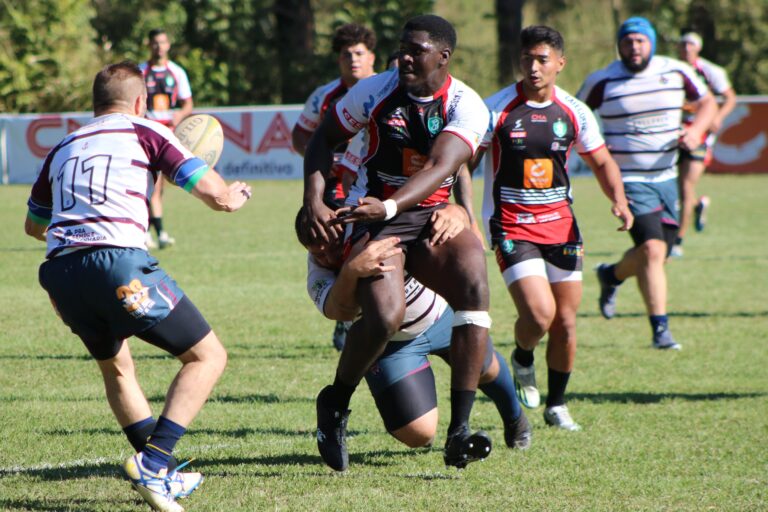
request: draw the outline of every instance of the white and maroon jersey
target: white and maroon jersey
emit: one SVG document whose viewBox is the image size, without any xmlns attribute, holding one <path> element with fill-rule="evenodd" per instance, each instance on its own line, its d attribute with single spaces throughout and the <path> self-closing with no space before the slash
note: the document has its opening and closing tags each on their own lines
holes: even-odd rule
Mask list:
<svg viewBox="0 0 768 512">
<path fill-rule="evenodd" d="M 695 101 L 708 94 L 707 88 L 688 64 L 668 57 L 654 55 L 645 70 L 633 74 L 618 60 L 589 76 L 576 96 L 598 113 L 603 121 L 603 133 L 609 150 L 622 171 L 622 177 L 625 182 L 660 182 L 676 178 L 680 131 L 682 124 L 682 109 L 685 101 Z"/>
<path fill-rule="evenodd" d="M 487 109 L 478 94 L 458 79 L 448 76 L 445 83 L 433 96 L 422 98 L 410 96 L 400 84 L 397 69 L 359 81 L 337 104 L 334 113 L 339 124 L 351 137 L 362 130 L 366 131 L 357 178 L 347 200 L 347 204 L 356 204 L 359 197 L 370 196 L 385 200 L 404 184 L 408 178 L 423 167 L 436 137 L 443 132 L 449 132 L 461 138 L 475 154 L 489 121 Z M 447 202 L 455 177 L 450 175 L 432 195 L 419 204 L 425 207 Z"/>
<path fill-rule="evenodd" d="M 157 174 L 161 172 L 170 180 L 189 192 L 208 169 L 206 163 L 184 148 L 168 128 L 154 121 L 122 114 L 108 114 L 97 118 L 66 137 L 47 154 L 32 190 L 28 204 L 31 218 L 41 224 L 49 223 L 47 234 L 47 257 L 51 258 L 62 252 L 94 246 L 131 247 L 146 249 L 145 242 L 149 216 L 148 199 L 151 194 Z"/>
<path fill-rule="evenodd" d="M 694 64 L 693 68 L 696 73 L 714 95 L 720 101 L 724 93 L 732 88 L 730 81 L 726 72 L 723 68 L 703 58 L 699 57 Z M 685 105 L 683 122 L 686 124 L 691 124 L 695 115 L 695 109 Z"/>
<path fill-rule="evenodd" d="M 434 324 L 441 316 L 447 307 L 447 301 L 406 273 L 404 285 L 405 289 L 406 307 L 404 319 L 399 329 L 389 341 L 404 341 L 414 339 Z M 310 297 L 320 312 L 325 315 L 324 307 L 329 293 L 337 277 L 337 271 L 320 266 L 312 255 L 308 255 L 307 291 Z"/>
<path fill-rule="evenodd" d="M 147 118 L 152 119 L 167 125 L 172 122 L 172 110 L 178 108 L 180 101 L 188 99 L 192 97 L 191 87 L 186 73 L 183 68 L 174 62 L 169 61 L 163 66 L 154 66 L 147 62 L 143 62 L 139 66 L 143 74 L 147 90 Z"/>
<path fill-rule="evenodd" d="M 522 83 L 518 82 L 503 89 L 485 100 L 491 115 L 490 127 L 481 145 L 489 150 L 486 160 L 483 215 L 491 240 L 513 239 L 545 244 L 558 244 L 578 239 L 570 205 L 572 199 L 567 167 L 568 154 L 574 145 L 580 154 L 591 153 L 603 147 L 604 142 L 594 115 L 584 104 L 556 86 L 551 102 L 539 103 L 528 100 L 523 93 Z"/>
</svg>

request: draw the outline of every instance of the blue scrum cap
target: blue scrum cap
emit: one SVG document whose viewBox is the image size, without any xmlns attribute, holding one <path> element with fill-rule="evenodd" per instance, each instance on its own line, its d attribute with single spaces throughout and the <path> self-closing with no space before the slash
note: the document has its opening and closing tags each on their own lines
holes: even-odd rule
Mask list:
<svg viewBox="0 0 768 512">
<path fill-rule="evenodd" d="M 645 35 L 650 40 L 651 46 L 651 56 L 654 56 L 656 45 L 656 33 L 650 21 L 643 17 L 636 16 L 630 18 L 623 22 L 619 29 L 617 36 L 617 42 L 621 41 L 622 38 L 631 33 L 639 33 Z"/>
</svg>

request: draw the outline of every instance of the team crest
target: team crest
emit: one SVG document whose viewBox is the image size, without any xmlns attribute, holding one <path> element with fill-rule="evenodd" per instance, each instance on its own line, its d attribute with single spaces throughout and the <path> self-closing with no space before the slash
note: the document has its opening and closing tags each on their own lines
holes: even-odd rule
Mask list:
<svg viewBox="0 0 768 512">
<path fill-rule="evenodd" d="M 558 119 L 553 125 L 553 131 L 556 136 L 561 138 L 564 137 L 567 132 L 567 125 L 562 119 Z"/>
<path fill-rule="evenodd" d="M 441 129 L 443 125 L 442 118 L 435 116 L 428 119 L 427 126 L 429 132 L 433 135 L 437 134 Z"/>
<path fill-rule="evenodd" d="M 152 308 L 156 302 L 149 297 L 149 288 L 144 286 L 138 279 L 134 279 L 127 285 L 122 285 L 116 289 L 116 294 L 128 314 L 137 319 L 146 315 Z"/>
<path fill-rule="evenodd" d="M 511 240 L 506 239 L 501 242 L 500 248 L 501 247 L 502 252 L 509 254 L 513 253 L 514 251 L 514 242 Z"/>
</svg>

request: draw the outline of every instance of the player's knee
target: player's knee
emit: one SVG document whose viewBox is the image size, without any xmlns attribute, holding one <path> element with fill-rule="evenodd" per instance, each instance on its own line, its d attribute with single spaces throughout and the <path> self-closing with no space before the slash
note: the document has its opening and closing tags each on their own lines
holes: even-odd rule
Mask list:
<svg viewBox="0 0 768 512">
<path fill-rule="evenodd" d="M 404 318 L 404 307 L 396 307 L 392 308 L 380 308 L 376 311 L 371 313 L 366 312 L 361 319 L 367 337 L 371 340 L 387 341 L 399 330 Z"/>
<path fill-rule="evenodd" d="M 438 422 L 437 409 L 435 408 L 409 423 L 405 426 L 391 432 L 392 435 L 401 442 L 411 448 L 425 447 L 431 445 L 434 440 Z"/>
<path fill-rule="evenodd" d="M 645 262 L 652 263 L 657 263 L 662 262 L 666 259 L 667 251 L 667 247 L 665 242 L 661 240 L 653 239 L 644 242 L 638 247 L 640 256 Z"/>
</svg>

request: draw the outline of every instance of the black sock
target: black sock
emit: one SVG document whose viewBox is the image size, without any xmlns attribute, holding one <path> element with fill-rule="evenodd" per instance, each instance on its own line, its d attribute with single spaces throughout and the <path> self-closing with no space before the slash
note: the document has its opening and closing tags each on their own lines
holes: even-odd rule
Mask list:
<svg viewBox="0 0 768 512">
<path fill-rule="evenodd" d="M 681 246 L 683 243 L 683 238 L 682 238 L 678 236 L 678 238 L 677 236 L 674 242 L 674 246 L 675 245 Z"/>
<path fill-rule="evenodd" d="M 561 372 L 548 368 L 548 395 L 546 401 L 546 407 L 552 407 L 566 404 L 565 403 L 565 392 L 571 372 Z"/>
<path fill-rule="evenodd" d="M 617 286 L 621 285 L 624 281 L 617 278 L 615 274 L 616 264 L 612 264 L 607 266 L 607 273 L 606 271 L 607 276 L 608 284 L 613 286 Z"/>
<path fill-rule="evenodd" d="M 157 421 L 151 417 L 145 419 L 123 428 L 123 430 L 130 443 L 136 452 L 140 452 L 146 444 L 149 437 L 155 429 Z M 172 456 L 171 457 L 168 464 L 168 473 L 172 472 L 178 464 L 176 458 Z"/>
<path fill-rule="evenodd" d="M 337 409 L 345 411 L 349 408 L 349 404 L 352 396 L 356 388 L 356 386 L 349 385 L 342 382 L 337 374 L 331 387 L 332 391 L 329 396 L 325 397 L 331 405 L 332 405 Z"/>
<path fill-rule="evenodd" d="M 469 427 L 469 418 L 474 401 L 476 392 L 475 390 L 457 390 L 451 389 L 451 394 L 450 398 L 451 404 L 451 418 L 448 430 L 449 435 L 460 428 Z"/>
<path fill-rule="evenodd" d="M 525 367 L 529 367 L 534 364 L 534 350 L 529 350 L 523 349 L 516 340 L 516 347 L 513 352 L 512 356 L 517 363 Z"/>
<path fill-rule="evenodd" d="M 150 217 L 149 220 L 150 225 L 155 228 L 157 234 L 159 235 L 163 229 L 163 222 L 162 217 Z"/>
</svg>

